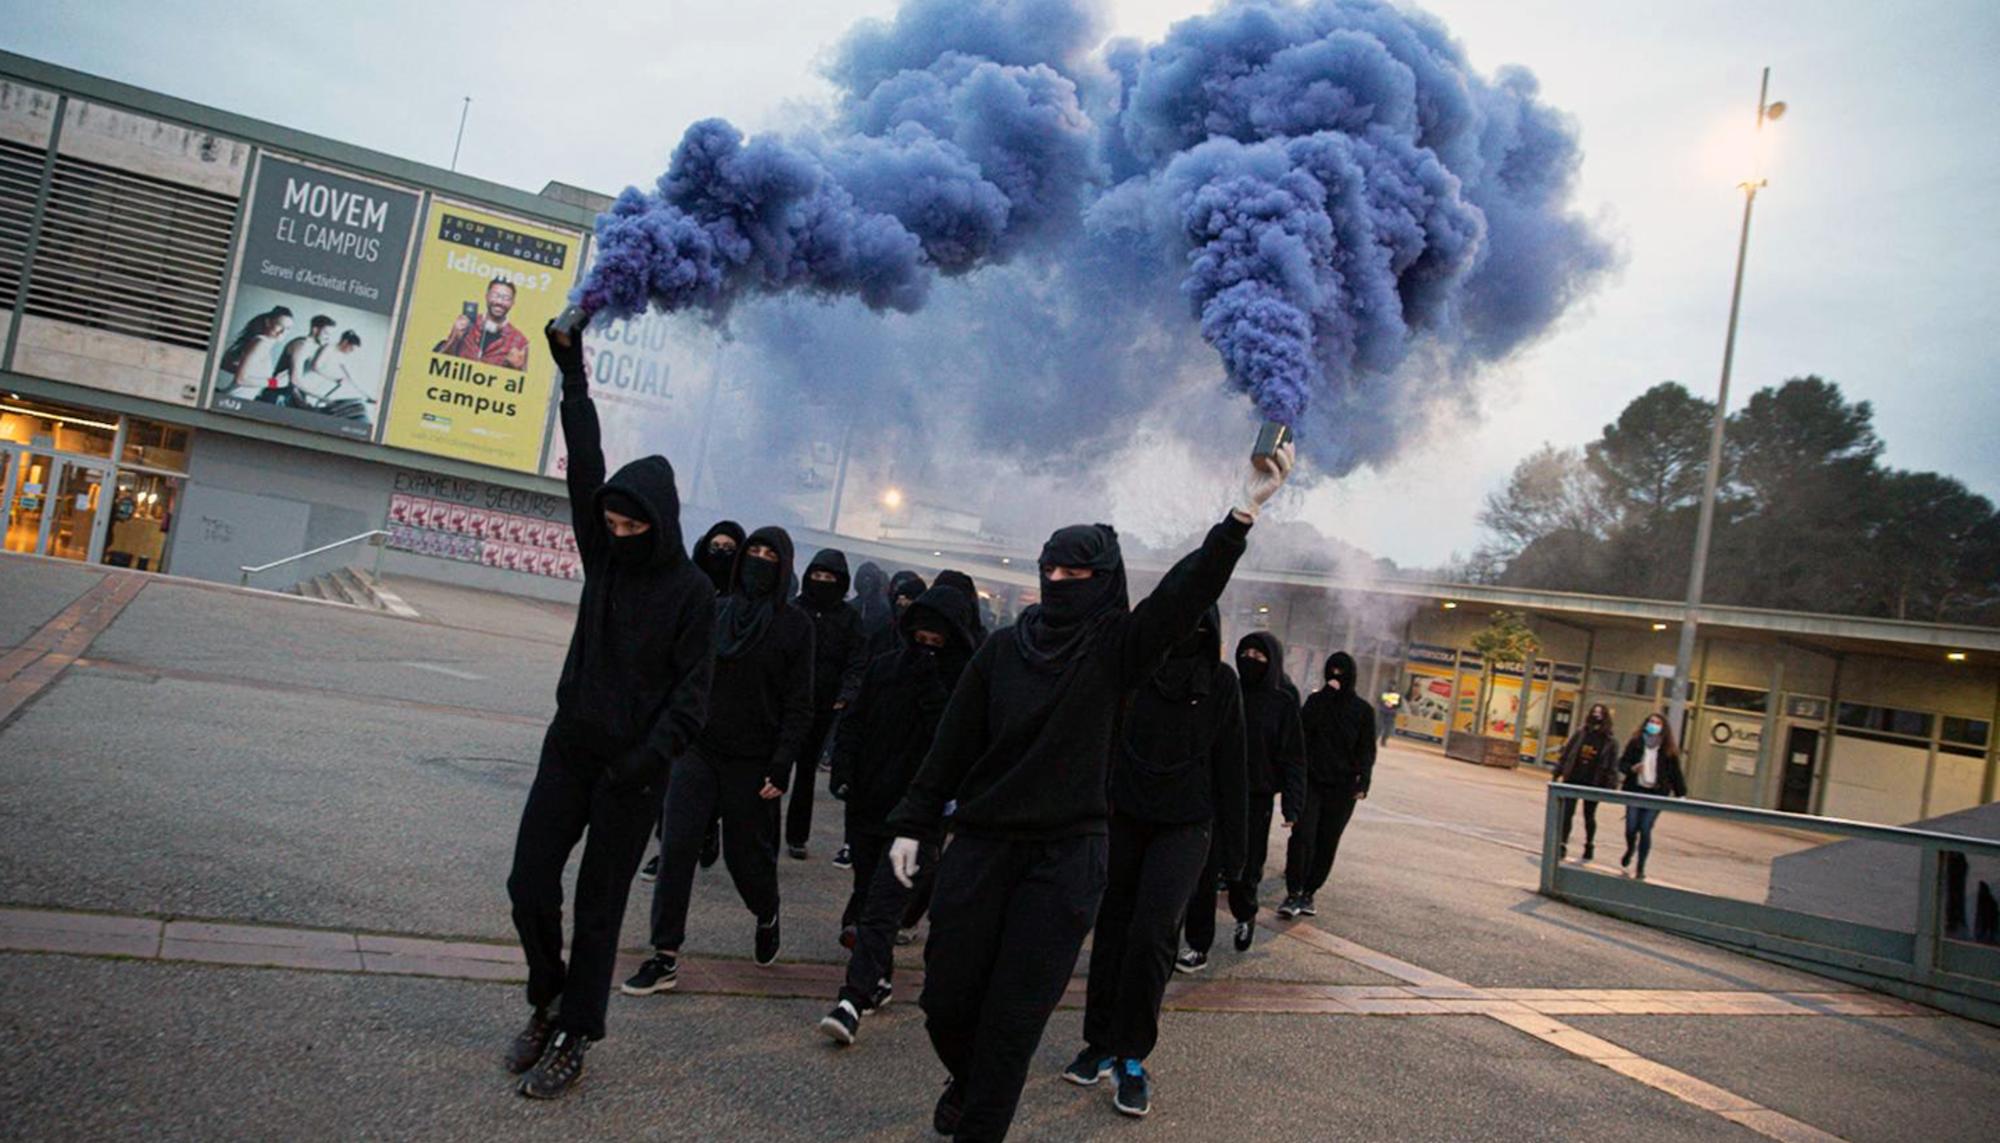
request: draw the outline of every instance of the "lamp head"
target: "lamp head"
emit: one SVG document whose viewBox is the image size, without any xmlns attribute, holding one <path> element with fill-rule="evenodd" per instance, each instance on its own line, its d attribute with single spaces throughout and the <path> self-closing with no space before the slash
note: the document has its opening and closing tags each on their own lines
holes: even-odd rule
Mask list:
<svg viewBox="0 0 2000 1143">
<path fill-rule="evenodd" d="M 1782 101 L 1776 101 L 1767 105 L 1764 111 L 1764 120 L 1774 122 L 1782 118 L 1788 108 L 1788 104 Z"/>
</svg>

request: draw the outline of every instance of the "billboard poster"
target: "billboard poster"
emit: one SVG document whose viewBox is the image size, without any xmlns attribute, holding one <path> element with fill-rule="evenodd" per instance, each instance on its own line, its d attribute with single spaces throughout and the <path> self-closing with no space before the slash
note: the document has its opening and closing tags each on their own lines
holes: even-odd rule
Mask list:
<svg viewBox="0 0 2000 1143">
<path fill-rule="evenodd" d="M 540 329 L 563 309 L 576 272 L 581 234 L 532 225 L 434 197 L 426 219 L 414 289 L 408 307 L 383 442 L 394 446 L 522 472 L 538 472 L 553 383 Z"/>
<path fill-rule="evenodd" d="M 1477 709 L 1482 682 L 1483 659 L 1479 652 L 1468 650 L 1458 651 L 1459 671 L 1457 700 L 1453 720 L 1453 731 L 1460 733 L 1484 733 L 1478 728 L 1479 718 Z"/>
<path fill-rule="evenodd" d="M 690 488 L 704 410 L 710 401 L 719 356 L 718 335 L 692 318 L 675 319 L 650 311 L 632 319 L 590 325 L 583 335 L 592 398 L 599 410 L 602 445 L 609 471 L 644 455 L 662 454 L 674 463 L 685 493 Z M 560 478 L 567 474 L 567 451 L 558 420 L 550 444 L 543 475 Z"/>
<path fill-rule="evenodd" d="M 265 153 L 260 159 L 240 247 L 236 283 L 210 380 L 210 407 L 225 413 L 372 441 L 391 354 L 393 326 L 419 205 L 417 193 Z"/>
<path fill-rule="evenodd" d="M 1396 732 L 1404 736 L 1440 744 L 1445 741 L 1453 703 L 1452 681 L 1455 674 L 1455 652 L 1451 648 L 1412 643 L 1409 649 L 1406 664 L 1407 684 L 1403 700 L 1395 716 Z"/>
<path fill-rule="evenodd" d="M 554 578 L 580 579 L 582 566 L 564 500 L 545 495 L 405 470 L 397 474 L 388 511 L 389 548 L 417 554 Z"/>
</svg>

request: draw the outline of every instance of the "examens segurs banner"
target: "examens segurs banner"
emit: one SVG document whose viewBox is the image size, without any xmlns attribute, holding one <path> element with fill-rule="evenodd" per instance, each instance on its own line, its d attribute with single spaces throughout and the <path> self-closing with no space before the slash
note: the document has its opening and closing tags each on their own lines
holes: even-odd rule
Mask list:
<svg viewBox="0 0 2000 1143">
<path fill-rule="evenodd" d="M 541 328 L 564 308 L 577 265 L 582 235 L 536 226 L 434 197 L 425 222 L 415 284 L 408 307 L 384 441 L 390 445 L 523 472 L 537 471 L 553 383 Z"/>
<path fill-rule="evenodd" d="M 419 206 L 417 193 L 267 154 L 261 158 L 244 230 L 235 287 L 210 381 L 210 406 L 220 411 L 359 439 L 373 439 L 392 347 L 391 334 Z"/>
</svg>

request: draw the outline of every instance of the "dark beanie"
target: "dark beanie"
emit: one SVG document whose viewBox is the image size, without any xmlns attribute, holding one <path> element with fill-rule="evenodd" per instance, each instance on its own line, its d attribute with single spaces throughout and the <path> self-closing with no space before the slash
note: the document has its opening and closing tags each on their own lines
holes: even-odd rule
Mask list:
<svg viewBox="0 0 2000 1143">
<path fill-rule="evenodd" d="M 634 519 L 651 523 L 651 514 L 639 499 L 621 489 L 614 487 L 607 487 L 600 493 L 599 500 L 600 508 Z"/>
</svg>

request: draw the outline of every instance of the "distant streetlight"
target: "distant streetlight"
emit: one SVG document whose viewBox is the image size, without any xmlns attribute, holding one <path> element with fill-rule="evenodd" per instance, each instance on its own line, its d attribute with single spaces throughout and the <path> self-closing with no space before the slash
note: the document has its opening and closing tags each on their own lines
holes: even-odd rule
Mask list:
<svg viewBox="0 0 2000 1143">
<path fill-rule="evenodd" d="M 1690 676 L 1697 634 L 1697 613 L 1702 603 L 1720 467 L 1722 461 L 1728 399 L 1752 213 L 1758 191 L 1768 183 L 1758 169 L 1739 185 L 1745 196 L 1722 365 L 1687 593 L 1668 711 L 1669 725 L 1685 737 L 1684 717 L 1690 689 Z M 1787 103 L 1768 101 L 1769 67 L 1763 69 L 1755 127 L 1760 138 L 1763 125 L 1780 119 L 1788 109 Z"/>
<path fill-rule="evenodd" d="M 882 492 L 881 501 L 884 506 L 892 511 L 900 508 L 903 502 L 903 495 L 901 491 L 893 486 Z"/>
</svg>

